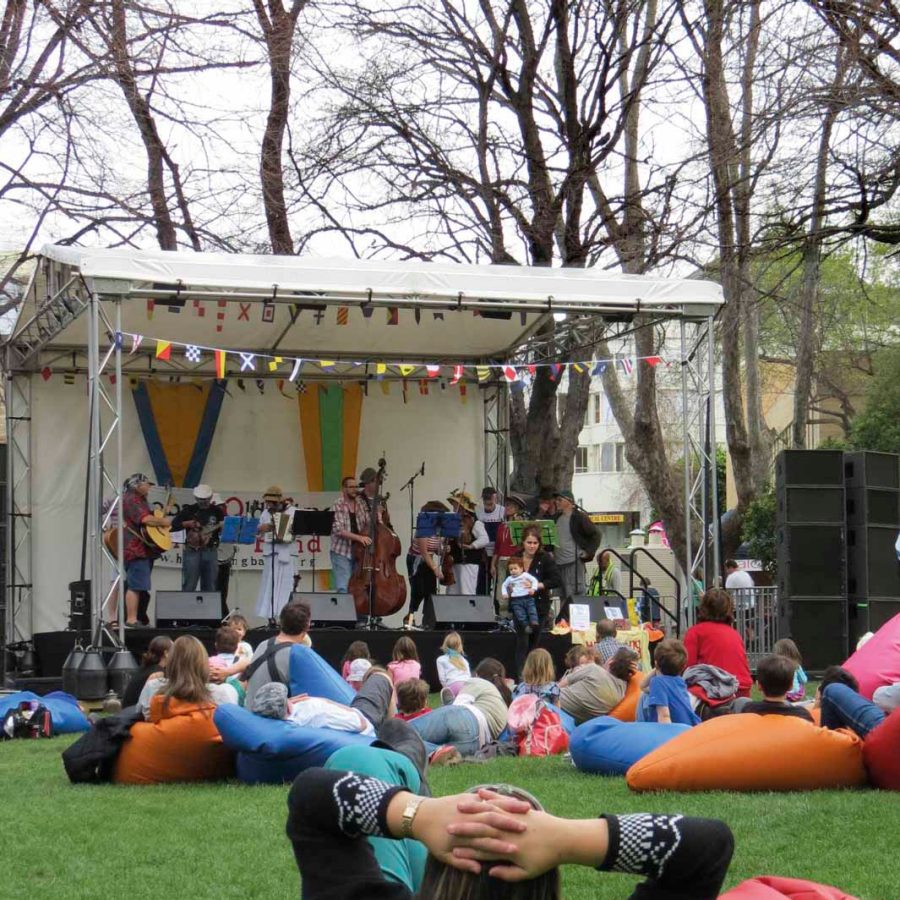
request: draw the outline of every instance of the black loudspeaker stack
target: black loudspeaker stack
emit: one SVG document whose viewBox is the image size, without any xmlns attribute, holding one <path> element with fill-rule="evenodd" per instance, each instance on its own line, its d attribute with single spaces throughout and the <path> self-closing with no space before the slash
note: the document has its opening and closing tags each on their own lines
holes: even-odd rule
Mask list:
<svg viewBox="0 0 900 900">
<path fill-rule="evenodd" d="M 423 623 L 426 628 L 441 630 L 486 630 L 497 623 L 492 598 L 484 595 L 466 595 L 436 594 L 426 598 L 423 611 Z"/>
<path fill-rule="evenodd" d="M 790 637 L 798 644 L 807 669 L 820 670 L 829 665 L 842 663 L 847 655 L 849 630 L 846 577 L 846 538 L 843 452 L 839 451 L 813 450 L 787 450 L 776 458 L 776 543 L 779 603 L 779 634 Z"/>
<path fill-rule="evenodd" d="M 900 564 L 897 560 L 895 544 L 900 526 L 900 455 L 865 451 L 844 453 L 846 496 L 847 549 L 847 571 L 851 650 L 859 636 L 868 631 L 874 631 L 900 611 Z"/>
<path fill-rule="evenodd" d="M 900 568 L 894 546 L 900 527 L 900 455 L 867 451 L 787 450 L 776 459 L 776 525 L 780 634 L 796 640 L 808 669 L 817 670 L 842 662 L 853 650 L 859 637 L 867 631 L 874 631 L 900 611 Z"/>
</svg>

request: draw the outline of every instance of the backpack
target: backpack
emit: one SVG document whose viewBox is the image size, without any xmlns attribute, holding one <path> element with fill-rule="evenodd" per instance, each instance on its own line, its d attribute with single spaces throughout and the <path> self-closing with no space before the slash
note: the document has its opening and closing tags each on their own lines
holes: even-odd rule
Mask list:
<svg viewBox="0 0 900 900">
<path fill-rule="evenodd" d="M 36 701 L 25 700 L 21 702 L 17 707 L 8 711 L 0 725 L 0 740 L 9 740 L 17 738 L 35 739 L 51 737 L 53 732 L 52 717 L 49 709 Z"/>
<path fill-rule="evenodd" d="M 93 724 L 92 728 L 66 749 L 62 754 L 64 767 L 71 783 L 99 783 L 111 781 L 115 764 L 123 743 L 130 738 L 130 729 L 134 723 L 144 721 L 139 705 L 126 708 L 121 713 L 102 718 Z"/>
<path fill-rule="evenodd" d="M 523 734 L 532 728 L 542 706 L 542 702 L 536 694 L 528 693 L 514 698 L 508 710 L 507 726 L 510 733 L 515 736 Z"/>
<path fill-rule="evenodd" d="M 518 735 L 518 752 L 520 756 L 546 756 L 564 753 L 569 749 L 569 736 L 562 724 L 561 717 L 557 711 L 542 701 L 538 701 L 538 708 L 536 717 L 528 730 Z"/>
</svg>

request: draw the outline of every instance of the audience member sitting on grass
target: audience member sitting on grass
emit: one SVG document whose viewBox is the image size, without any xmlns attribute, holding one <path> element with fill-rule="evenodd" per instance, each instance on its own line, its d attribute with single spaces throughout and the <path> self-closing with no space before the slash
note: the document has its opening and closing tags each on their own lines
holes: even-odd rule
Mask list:
<svg viewBox="0 0 900 900">
<path fill-rule="evenodd" d="M 288 686 L 278 682 L 271 682 L 259 688 L 254 697 L 254 706 L 251 711 L 263 717 L 284 720 L 295 725 L 314 728 L 327 728 L 333 730 L 375 736 L 375 730 L 371 722 L 356 709 L 327 699 L 302 695 L 288 698 Z"/>
<path fill-rule="evenodd" d="M 796 667 L 792 686 L 786 697 L 789 703 L 802 703 L 805 699 L 805 694 L 808 678 L 802 666 L 802 656 L 795 642 L 790 639 L 781 639 L 776 641 L 772 649 L 772 654 L 783 656 L 793 661 Z"/>
<path fill-rule="evenodd" d="M 787 657 L 773 654 L 762 659 L 757 666 L 757 680 L 764 698 L 762 701 L 753 701 L 743 700 L 736 701 L 734 712 L 739 713 L 753 713 L 765 715 L 777 715 L 798 717 L 814 723 L 812 716 L 805 707 L 792 704 L 786 700 L 786 696 L 793 683 L 795 663 Z"/>
<path fill-rule="evenodd" d="M 553 660 L 549 652 L 542 648 L 537 648 L 529 652 L 522 669 L 522 680 L 516 687 L 513 693 L 513 698 L 529 694 L 534 694 L 544 701 L 555 705 L 559 705 L 560 688 L 556 681 Z"/>
<path fill-rule="evenodd" d="M 388 664 L 388 670 L 395 685 L 400 684 L 404 680 L 421 677 L 421 667 L 416 646 L 412 638 L 403 635 L 395 642 L 392 653 L 392 660 Z"/>
<path fill-rule="evenodd" d="M 148 678 L 164 672 L 166 660 L 173 646 L 171 638 L 163 636 L 157 636 L 152 639 L 141 659 L 141 667 L 133 673 L 122 696 L 122 708 L 133 706 L 139 702 L 140 696 Z"/>
<path fill-rule="evenodd" d="M 279 631 L 276 636 L 263 642 L 256 648 L 250 668 L 252 672 L 248 680 L 246 671 L 242 679 L 246 684 L 246 692 L 245 705 L 252 709 L 256 690 L 269 682 L 278 681 L 288 686 L 290 682 L 290 648 L 295 644 L 307 644 L 306 638 L 310 622 L 310 607 L 305 602 L 293 601 L 283 607 L 279 616 Z M 268 663 L 271 659 L 277 677 L 273 677 Z"/>
<path fill-rule="evenodd" d="M 397 707 L 397 718 L 408 721 L 430 713 L 432 709 L 428 706 L 429 684 L 420 678 L 415 679 L 408 679 L 396 685 Z"/>
<path fill-rule="evenodd" d="M 231 628 L 237 635 L 237 644 L 234 654 L 234 659 L 232 664 L 215 667 L 211 670 L 211 681 L 218 683 L 238 678 L 250 664 L 253 656 L 253 647 L 244 639 L 248 629 L 248 622 L 241 614 L 235 614 L 230 617 L 224 627 Z M 238 685 L 231 681 L 232 685 L 238 689 Z M 242 686 L 238 693 L 244 692 Z"/>
<path fill-rule="evenodd" d="M 341 667 L 341 674 L 342 678 L 358 690 L 359 684 L 364 673 L 361 669 L 370 667 L 374 661 L 372 660 L 368 644 L 365 641 L 360 640 L 351 642 L 342 660 Z M 357 666 L 355 672 L 360 676 L 351 681 L 351 668 L 354 661 L 363 660 L 370 665 L 365 667 Z"/>
<path fill-rule="evenodd" d="M 443 654 L 437 658 L 436 665 L 439 681 L 442 687 L 441 697 L 443 704 L 450 704 L 464 683 L 471 678 L 471 673 L 469 663 L 465 656 L 461 636 L 455 631 L 451 631 L 445 637 L 441 646 Z"/>
<path fill-rule="evenodd" d="M 574 661 L 578 664 L 566 673 L 559 683 L 560 689 L 559 706 L 580 724 L 595 717 L 608 714 L 624 697 L 630 672 L 632 668 L 632 660 L 618 654 L 611 660 L 608 669 L 596 664 L 591 650 L 585 647 L 566 656 L 567 665 Z M 614 670 L 613 664 L 619 661 Z"/>
<path fill-rule="evenodd" d="M 694 725 L 699 724 L 700 718 L 694 711 L 690 695 L 682 675 L 686 665 L 687 653 L 683 643 L 675 639 L 665 639 L 656 646 L 654 655 L 655 669 L 646 676 L 642 688 L 642 694 L 637 711 L 637 721 Z"/>
<path fill-rule="evenodd" d="M 821 695 L 824 688 L 833 683 L 838 683 L 847 685 L 855 692 L 859 692 L 859 684 L 855 676 L 848 670 L 838 665 L 832 665 L 825 669 L 818 684 L 814 698 L 813 705 L 814 710 L 821 708 Z"/>
<path fill-rule="evenodd" d="M 601 665 L 605 665 L 616 653 L 622 645 L 616 640 L 617 628 L 614 621 L 607 619 L 602 619 L 597 625 L 597 642 L 595 646 L 595 655 L 598 661 Z"/>
<path fill-rule="evenodd" d="M 476 667 L 473 678 L 463 685 L 452 704 L 434 709 L 431 714 L 414 719 L 409 723 L 424 740 L 431 756 L 431 764 L 450 764 L 458 760 L 460 756 L 472 756 L 499 736 L 507 724 L 508 707 L 512 698 L 506 682 L 506 673 L 502 663 L 492 658 L 486 658 Z M 456 754 L 444 750 L 448 745 L 456 749 Z"/>
<path fill-rule="evenodd" d="M 211 702 L 216 705 L 238 704 L 237 692 L 231 686 L 209 683 L 209 658 L 206 650 L 200 641 L 192 636 L 183 635 L 176 639 L 166 661 L 165 672 L 149 677 L 140 695 L 138 702 L 145 719 L 150 720 L 152 708 L 155 704 L 156 695 L 161 695 L 164 710 L 170 698 L 191 702 Z"/>
<path fill-rule="evenodd" d="M 716 588 L 705 591 L 701 597 L 697 615 L 699 621 L 685 632 L 684 641 L 688 656 L 687 667 L 702 664 L 714 665 L 738 678 L 738 697 L 749 697 L 752 684 L 752 679 L 743 640 L 734 627 L 734 606 L 732 598 L 725 589 Z"/>
<path fill-rule="evenodd" d="M 226 624 L 217 629 L 214 640 L 215 655 L 210 657 L 210 669 L 224 669 L 233 665 L 238 658 L 237 649 L 240 642 L 238 632 Z"/>
<path fill-rule="evenodd" d="M 552 900 L 562 897 L 559 866 L 567 863 L 638 875 L 645 879 L 630 895 L 635 900 L 711 900 L 718 896 L 734 850 L 734 837 L 726 824 L 718 820 L 659 814 L 603 815 L 595 819 L 571 820 L 546 813 L 537 799 L 521 789 L 505 785 L 482 785 L 464 793 L 435 799 L 418 796 L 398 777 L 391 783 L 368 775 L 313 767 L 298 775 L 289 794 L 287 832 L 291 840 L 305 898 L 340 897 L 440 900 Z M 387 873 L 375 853 L 384 853 L 383 839 L 396 839 L 395 853 L 403 855 L 410 882 L 420 885 L 417 893 Z M 429 850 L 422 873 L 420 855 L 421 843 Z"/>
</svg>

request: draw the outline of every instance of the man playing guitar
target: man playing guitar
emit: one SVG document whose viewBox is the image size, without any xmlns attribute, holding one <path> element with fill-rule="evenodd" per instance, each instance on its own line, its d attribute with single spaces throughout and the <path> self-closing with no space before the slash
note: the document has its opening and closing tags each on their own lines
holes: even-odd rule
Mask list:
<svg viewBox="0 0 900 900">
<path fill-rule="evenodd" d="M 125 602 L 126 606 L 126 618 L 125 627 L 140 627 L 138 620 L 140 593 L 151 591 L 151 575 L 153 563 L 160 553 L 156 545 L 146 538 L 143 530 L 144 526 L 169 527 L 172 519 L 153 512 L 146 499 L 153 482 L 145 475 L 138 473 L 131 476 L 125 481 L 122 502 L 124 537 L 124 561 L 126 584 Z"/>
<path fill-rule="evenodd" d="M 224 521 L 224 513 L 221 507 L 212 504 L 213 491 L 210 485 L 200 484 L 193 489 L 193 496 L 197 502 L 183 507 L 172 521 L 173 530 L 185 529 L 186 537 L 183 551 L 182 574 L 182 591 L 195 591 L 199 580 L 201 591 L 207 592 L 216 590 L 218 564 L 217 551 L 220 530 Z"/>
</svg>

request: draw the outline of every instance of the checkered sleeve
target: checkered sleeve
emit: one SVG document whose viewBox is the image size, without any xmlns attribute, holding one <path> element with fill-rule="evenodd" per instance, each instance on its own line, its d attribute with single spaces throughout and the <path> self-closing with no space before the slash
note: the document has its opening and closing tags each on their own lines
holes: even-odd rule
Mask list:
<svg viewBox="0 0 900 900">
<path fill-rule="evenodd" d="M 340 536 L 341 532 L 351 532 L 350 510 L 347 504 L 338 500 L 333 507 L 334 517 L 331 535 L 331 550 L 338 555 L 350 557 L 352 553 L 351 540 Z"/>
</svg>

